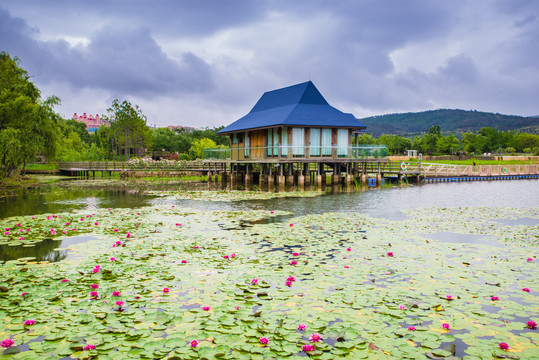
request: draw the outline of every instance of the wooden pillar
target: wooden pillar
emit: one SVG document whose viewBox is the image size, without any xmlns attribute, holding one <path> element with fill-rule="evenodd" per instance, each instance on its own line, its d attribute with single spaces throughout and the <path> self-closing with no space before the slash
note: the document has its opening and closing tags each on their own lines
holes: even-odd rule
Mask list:
<svg viewBox="0 0 539 360">
<path fill-rule="evenodd" d="M 380 172 L 379 171 L 376 175 L 376 186 L 379 187 L 382 185 L 382 177 Z"/>
<path fill-rule="evenodd" d="M 309 169 L 310 169 L 309 163 L 305 163 L 304 165 L 303 163 L 303 169 L 304 183 L 306 187 L 310 187 L 311 181 Z"/>
<path fill-rule="evenodd" d="M 305 187 L 305 174 L 304 176 L 305 168 L 304 164 L 298 164 L 297 177 L 298 190 L 300 191 L 304 191 Z"/>
<path fill-rule="evenodd" d="M 245 189 L 248 191 L 250 191 L 252 186 L 252 166 L 249 164 L 246 165 L 245 180 Z"/>
<path fill-rule="evenodd" d="M 286 187 L 287 191 L 293 191 L 294 189 L 295 182 L 294 181 L 294 165 L 291 163 L 288 164 L 287 172 L 286 183 Z"/>
<path fill-rule="evenodd" d="M 278 182 L 277 186 L 279 191 L 284 191 L 285 189 L 285 181 L 284 168 L 284 164 L 280 164 L 279 169 Z"/>
<path fill-rule="evenodd" d="M 222 171 L 224 172 L 221 172 L 220 181 L 220 186 L 222 189 L 226 188 L 227 182 L 227 178 L 228 176 L 226 171 Z"/>
<path fill-rule="evenodd" d="M 268 191 L 275 191 L 275 176 L 272 171 L 273 165 L 271 165 L 269 166 L 268 183 Z"/>
</svg>

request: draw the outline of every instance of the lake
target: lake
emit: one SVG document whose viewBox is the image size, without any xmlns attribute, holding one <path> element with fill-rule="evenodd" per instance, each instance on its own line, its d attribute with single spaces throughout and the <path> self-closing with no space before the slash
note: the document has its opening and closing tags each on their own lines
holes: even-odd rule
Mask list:
<svg viewBox="0 0 539 360">
<path fill-rule="evenodd" d="M 184 358 L 321 358 L 477 358 L 508 355 L 531 359 L 537 352 L 537 331 L 530 322 L 539 322 L 537 291 L 537 246 L 539 239 L 539 191 L 537 180 L 426 184 L 338 193 L 284 193 L 285 197 L 258 192 L 209 192 L 178 184 L 127 184 L 122 182 L 65 180 L 21 191 L 0 199 L 0 218 L 5 232 L 0 237 L 0 267 L 3 277 L 0 290 L 0 311 L 5 323 L 0 329 L 0 340 L 14 338 L 20 359 L 46 355 L 57 358 Z M 509 352 L 499 348 L 501 342 L 510 344 Z M 96 350 L 84 350 L 85 345 L 96 345 Z M 35 324 L 23 325 L 30 318 Z"/>
</svg>

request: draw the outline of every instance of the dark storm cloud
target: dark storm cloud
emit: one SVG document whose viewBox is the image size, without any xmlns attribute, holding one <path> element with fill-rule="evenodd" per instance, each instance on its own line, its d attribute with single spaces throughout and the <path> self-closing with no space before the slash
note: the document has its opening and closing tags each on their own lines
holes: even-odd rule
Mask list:
<svg viewBox="0 0 539 360">
<path fill-rule="evenodd" d="M 203 0 L 158 0 L 154 1 L 140 0 L 95 0 L 91 1 L 83 0 L 47 0 L 33 1 L 29 7 L 28 1 L 10 0 L 3 0 L 9 3 L 9 8 L 15 10 L 19 13 L 29 13 L 34 19 L 51 20 L 50 27 L 54 28 L 62 24 L 54 24 L 54 20 L 66 23 L 73 23 L 75 33 L 78 27 L 87 28 L 97 25 L 105 25 L 123 27 L 143 26 L 151 27 L 153 33 L 160 36 L 168 36 L 172 37 L 210 34 L 218 30 L 255 21 L 265 14 L 265 6 L 262 2 L 247 0 L 229 0 L 225 1 Z"/>
<path fill-rule="evenodd" d="M 72 0 L 3 0 L 2 6 L 8 10 L 0 12 L 0 46 L 19 56 L 40 87 L 47 84 L 50 91 L 60 89 L 60 97 L 69 101 L 72 96 L 65 89 L 86 88 L 78 93 L 79 104 L 87 92 L 107 103 L 111 96 L 133 95 L 165 123 L 179 111 L 182 117 L 223 124 L 234 120 L 230 113 L 241 115 L 250 109 L 262 92 L 312 79 L 331 103 L 348 111 L 366 111 L 354 115 L 363 116 L 388 112 L 425 110 L 438 107 L 463 108 L 518 114 L 537 114 L 536 98 L 539 90 L 539 2 L 535 0 L 458 0 L 445 2 L 428 0 L 302 0 L 292 1 L 278 0 L 256 1 L 248 0 L 214 1 L 160 0 L 151 2 L 139 0 L 94 1 Z"/>
<path fill-rule="evenodd" d="M 20 57 L 22 62 L 40 83 L 64 82 L 75 88 L 84 87 L 104 89 L 123 95 L 141 95 L 147 97 L 180 92 L 199 92 L 208 91 L 213 85 L 210 67 L 201 59 L 194 54 L 187 52 L 183 54 L 180 59 L 172 59 L 166 55 L 153 38 L 148 28 L 135 27 L 122 29 L 107 27 L 101 29 L 92 36 L 88 45 L 79 45 L 72 48 L 65 40 L 51 41 L 40 41 L 33 38 L 36 33 L 24 21 L 12 17 L 3 9 L 0 13 L 0 21 L 2 28 L 0 43 L 5 44 L 5 49 L 13 55 Z"/>
</svg>

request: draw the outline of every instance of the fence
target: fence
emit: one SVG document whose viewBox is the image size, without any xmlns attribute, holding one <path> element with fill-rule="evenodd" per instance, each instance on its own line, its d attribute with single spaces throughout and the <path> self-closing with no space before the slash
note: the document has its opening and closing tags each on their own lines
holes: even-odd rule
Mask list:
<svg viewBox="0 0 539 360">
<path fill-rule="evenodd" d="M 453 176 L 457 177 L 464 176 L 492 176 L 515 175 L 529 175 L 538 174 L 538 164 L 527 164 L 505 165 L 478 165 L 474 166 L 470 165 L 456 165 L 444 164 L 422 163 L 421 166 L 421 172 L 424 177 L 446 177 Z"/>
<path fill-rule="evenodd" d="M 381 145 L 355 146 L 351 147 L 347 146 L 296 146 L 292 145 L 288 146 L 282 145 L 277 146 L 251 147 L 240 147 L 228 149 L 203 149 L 203 160 L 267 160 L 292 159 L 378 159 L 387 157 L 389 155 L 387 146 Z"/>
</svg>

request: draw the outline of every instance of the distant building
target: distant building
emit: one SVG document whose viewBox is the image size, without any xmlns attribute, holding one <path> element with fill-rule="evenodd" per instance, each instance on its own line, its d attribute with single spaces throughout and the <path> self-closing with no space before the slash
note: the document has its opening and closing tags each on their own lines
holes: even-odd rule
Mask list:
<svg viewBox="0 0 539 360">
<path fill-rule="evenodd" d="M 172 130 L 179 130 L 184 129 L 188 131 L 191 131 L 195 129 L 194 127 L 185 126 L 179 125 L 171 125 L 167 127 Z"/>
<path fill-rule="evenodd" d="M 104 121 L 100 118 L 99 114 L 96 114 L 95 117 L 91 115 L 87 115 L 86 113 L 83 113 L 83 115 L 78 116 L 76 112 L 71 119 L 84 123 L 87 127 L 88 132 L 92 133 L 96 131 L 101 125 L 105 125 Z"/>
</svg>

